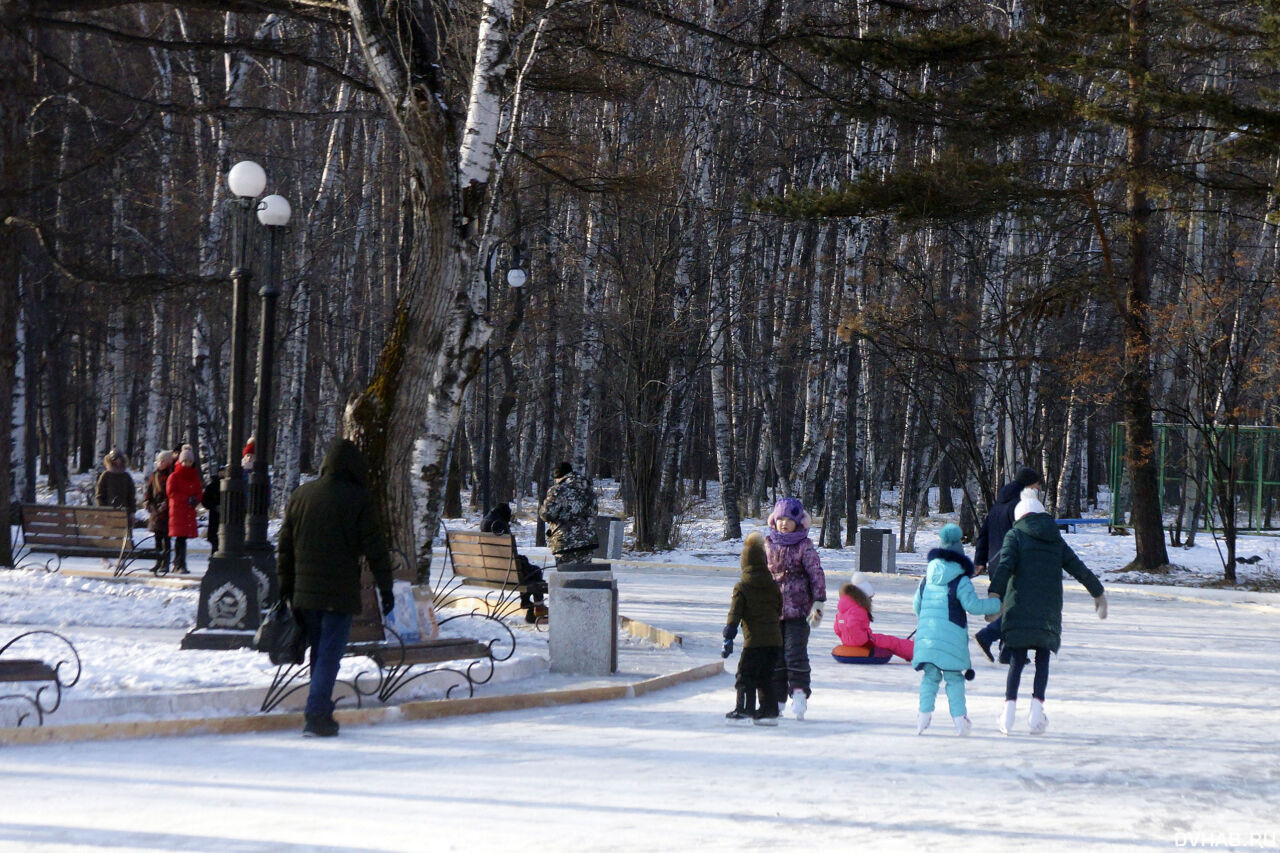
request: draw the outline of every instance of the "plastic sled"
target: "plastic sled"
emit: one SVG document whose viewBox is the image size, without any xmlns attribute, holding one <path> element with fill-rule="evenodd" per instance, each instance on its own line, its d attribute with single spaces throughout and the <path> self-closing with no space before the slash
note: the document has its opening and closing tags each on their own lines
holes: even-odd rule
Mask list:
<svg viewBox="0 0 1280 853">
<path fill-rule="evenodd" d="M 887 652 L 882 655 L 873 654 L 874 649 L 863 646 L 856 646 L 839 645 L 833 649 L 832 654 L 833 658 L 840 663 L 857 664 L 887 664 L 893 655 Z"/>
</svg>

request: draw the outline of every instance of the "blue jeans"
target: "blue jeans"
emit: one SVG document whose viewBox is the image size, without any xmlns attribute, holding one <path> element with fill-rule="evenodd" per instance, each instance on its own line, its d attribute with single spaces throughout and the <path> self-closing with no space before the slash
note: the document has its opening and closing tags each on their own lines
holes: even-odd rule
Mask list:
<svg viewBox="0 0 1280 853">
<path fill-rule="evenodd" d="M 324 610 L 298 610 L 294 612 L 306 630 L 310 646 L 311 680 L 305 711 L 307 715 L 331 715 L 334 706 L 332 695 L 340 664 L 349 636 L 353 619 L 353 615 Z"/>
<path fill-rule="evenodd" d="M 965 680 L 961 671 L 942 670 L 932 663 L 924 663 L 920 690 L 919 711 L 927 714 L 934 710 L 936 697 L 941 681 L 945 678 L 949 708 L 952 718 L 966 715 Z"/>
</svg>

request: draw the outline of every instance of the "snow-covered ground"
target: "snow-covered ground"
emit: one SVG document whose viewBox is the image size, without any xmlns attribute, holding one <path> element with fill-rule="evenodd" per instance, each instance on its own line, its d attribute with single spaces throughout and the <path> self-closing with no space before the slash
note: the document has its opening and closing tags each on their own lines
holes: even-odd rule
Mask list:
<svg viewBox="0 0 1280 853">
<path fill-rule="evenodd" d="M 334 741 L 304 740 L 292 732 L 0 748 L 0 850 L 505 850 L 531 844 L 556 850 L 923 849 L 974 850 L 1199 848 L 1280 849 L 1280 593 L 1203 587 L 1222 575 L 1210 537 L 1173 558 L 1186 570 L 1133 585 L 1119 570 L 1132 559 L 1132 538 L 1092 531 L 1068 539 L 1109 588 L 1110 619 L 1097 621 L 1084 589 L 1067 580 L 1062 653 L 1053 659 L 1046 705 L 1050 730 L 1037 738 L 1025 733 L 1026 695 L 1014 736 L 995 731 L 1006 671 L 973 651 L 977 678 L 967 686 L 973 737 L 954 736 L 941 695 L 934 726 L 920 738 L 914 727 L 919 676 L 903 663 L 858 668 L 833 662 L 830 618 L 811 640 L 815 692 L 805 721 L 786 718 L 777 729 L 727 726 L 736 654 L 724 675 L 634 699 L 410 723 L 347 727 Z M 50 626 L 73 638 L 85 660 L 85 678 L 72 694 L 105 697 L 267 683 L 271 668 L 253 652 L 179 652 L 176 642 L 194 618 L 195 592 L 28 572 L 0 572 L 0 632 Z M 697 508 L 681 525 L 681 548 L 658 555 L 627 553 L 617 567 L 621 614 L 682 634 L 685 646 L 675 652 L 631 642 L 625 650 L 632 673 L 714 661 L 738 559 L 734 543 L 722 542 L 713 509 Z M 877 579 L 876 627 L 903 636 L 914 628 L 909 599 L 942 519 L 935 516 L 917 536 L 917 554 L 898 555 L 899 574 Z M 1263 558 L 1239 569 L 1242 582 L 1267 587 L 1279 574 L 1270 537 L 1244 537 L 1238 553 Z M 830 599 L 856 563 L 855 551 L 822 551 Z M 564 677 L 542 674 L 485 690 L 538 691 L 562 686 Z M 528 522 L 516 530 L 521 550 L 544 562 Z M 531 655 L 546 655 L 537 635 L 522 638 Z M 207 551 L 199 550 L 191 562 L 198 573 Z"/>
</svg>

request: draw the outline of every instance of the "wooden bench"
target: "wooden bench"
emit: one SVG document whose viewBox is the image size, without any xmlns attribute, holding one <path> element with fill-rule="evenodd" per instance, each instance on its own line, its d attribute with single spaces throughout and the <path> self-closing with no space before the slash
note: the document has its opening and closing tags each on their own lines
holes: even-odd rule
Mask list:
<svg viewBox="0 0 1280 853">
<path fill-rule="evenodd" d="M 127 572 L 131 563 L 139 558 L 159 556 L 157 549 L 138 546 L 133 540 L 133 520 L 126 509 L 113 507 L 24 504 L 21 508 L 21 524 L 22 546 L 29 551 L 52 554 L 59 560 L 56 566 L 44 565 L 47 570 L 54 571 L 60 567 L 62 556 L 99 557 L 115 561 L 114 575 L 119 576 Z"/>
<path fill-rule="evenodd" d="M 520 609 L 519 599 L 526 596 L 547 594 L 545 584 L 527 584 L 520 581 L 517 559 L 517 550 L 513 534 L 499 534 L 474 531 L 446 530 L 446 553 L 454 577 L 459 583 L 496 590 L 498 594 L 485 601 L 495 616 L 504 617 Z M 527 617 L 527 621 L 545 623 L 546 613 L 543 607 L 532 619 Z"/>
<path fill-rule="evenodd" d="M 61 635 L 51 631 L 37 630 L 18 635 L 0 647 L 0 684 L 38 684 L 32 693 L 16 693 L 0 695 L 0 712 L 6 711 L 5 701 L 15 700 L 21 704 L 15 714 L 17 726 L 22 726 L 34 713 L 39 725 L 43 725 L 45 717 L 60 708 L 63 690 L 78 682 L 81 671 L 79 656 L 71 642 Z M 61 653 L 70 655 L 69 659 L 61 660 L 52 666 L 42 658 L 3 658 L 4 654 L 17 646 L 30 646 L 37 650 L 51 643 L 61 644 Z M 63 667 L 68 667 L 74 662 L 74 674 L 64 682 Z M 0 713 L 0 718 L 8 715 Z"/>
<path fill-rule="evenodd" d="M 452 698 L 454 691 L 466 684 L 469 698 L 477 685 L 484 684 L 492 677 L 494 662 L 508 659 L 514 651 L 514 637 L 506 626 L 498 622 L 510 643 L 510 650 L 502 657 L 495 657 L 494 647 L 502 638 L 487 642 L 471 638 L 455 637 L 405 641 L 396 636 L 387 640 L 378 599 L 370 574 L 365 571 L 362 580 L 362 612 L 354 618 L 344 657 L 359 657 L 369 660 L 376 671 L 362 671 L 349 681 L 341 681 L 350 691 L 358 708 L 371 696 L 385 703 L 406 685 L 420 678 L 442 673 L 461 680 L 445 689 L 445 698 Z M 310 678 L 310 660 L 302 664 L 279 666 L 259 708 L 268 713 L 290 695 L 308 686 Z M 464 668 L 431 666 L 452 661 L 470 661 Z M 484 614 L 464 613 L 446 620 L 478 616 Z M 478 673 L 475 668 L 487 664 L 487 668 Z"/>
</svg>

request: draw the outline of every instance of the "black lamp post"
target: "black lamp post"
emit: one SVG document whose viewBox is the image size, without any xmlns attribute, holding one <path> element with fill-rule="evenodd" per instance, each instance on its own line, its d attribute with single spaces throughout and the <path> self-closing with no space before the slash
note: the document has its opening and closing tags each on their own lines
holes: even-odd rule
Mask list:
<svg viewBox="0 0 1280 853">
<path fill-rule="evenodd" d="M 270 408 L 273 374 L 276 313 L 281 268 L 280 257 L 283 241 L 283 232 L 291 216 L 291 207 L 287 199 L 279 195 L 270 195 L 263 199 L 257 210 L 258 221 L 267 229 L 266 275 L 260 291 L 261 307 L 255 430 L 254 435 L 254 463 L 248 479 L 249 495 L 248 535 L 245 545 L 256 573 L 267 579 L 269 586 L 265 597 L 267 601 L 275 600 L 277 588 L 275 552 L 267 536 L 268 516 L 271 495 L 269 470 L 271 429 Z"/>
<path fill-rule="evenodd" d="M 484 399 L 483 416 L 483 444 L 481 508 L 486 515 L 492 507 L 491 500 L 490 466 L 491 446 L 491 360 L 490 343 L 486 339 L 485 350 Z M 527 275 L 523 267 L 523 250 L 521 244 L 515 244 L 512 265 L 506 276 L 508 286 L 517 290 L 523 287 L 527 280 Z M 495 246 L 486 263 L 485 270 L 485 310 L 487 319 L 490 303 L 490 286 L 497 247 Z"/>
<path fill-rule="evenodd" d="M 220 493 L 221 526 L 218 552 L 212 555 L 202 581 L 195 628 L 183 638 L 182 648 L 225 649 L 251 647 L 253 635 L 259 623 L 260 581 L 245 550 L 245 484 L 241 463 L 236 451 L 242 446 L 247 366 L 248 287 L 253 275 L 248 265 L 253 214 L 266 184 L 266 175 L 261 166 L 251 161 L 241 161 L 231 169 L 227 177 L 229 188 L 236 197 L 232 203 L 232 251 L 233 319 L 231 343 L 231 381 L 228 418 L 228 462 Z"/>
</svg>

